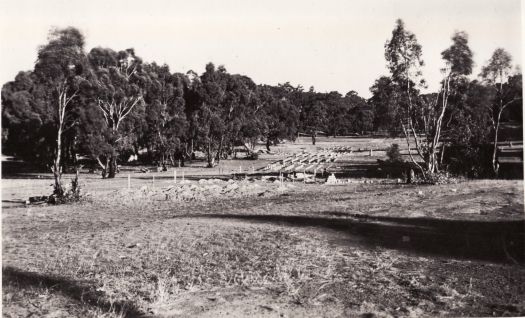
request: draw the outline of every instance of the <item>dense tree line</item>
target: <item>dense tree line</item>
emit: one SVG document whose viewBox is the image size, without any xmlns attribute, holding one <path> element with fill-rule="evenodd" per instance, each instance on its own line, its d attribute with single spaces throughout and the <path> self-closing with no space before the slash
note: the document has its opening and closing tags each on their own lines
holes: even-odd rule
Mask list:
<svg viewBox="0 0 525 318">
<path fill-rule="evenodd" d="M 210 168 L 232 154 L 234 147 L 243 147 L 254 156 L 255 143 L 263 141 L 268 149 L 283 139 L 294 140 L 300 131 L 315 136 L 320 132 L 334 136 L 372 129 L 373 116 L 366 101 L 353 91 L 343 97 L 338 92 L 318 93 L 312 87 L 308 92 L 286 83 L 275 86 L 255 84 L 248 76 L 228 73 L 224 67 L 209 63 L 201 75 L 191 71 L 185 73 L 172 73 L 168 66 L 145 62 L 131 49 L 118 51 L 108 48 L 97 47 L 85 53 L 83 35 L 75 28 L 51 30 L 48 43 L 39 48 L 34 70 L 19 73 L 15 79 L 2 87 L 3 152 L 51 169 L 59 180 L 63 166 L 76 164 L 78 156 L 88 156 L 101 167 L 103 178 L 115 176 L 118 164 L 141 150 L 148 150 L 142 158 L 151 163 L 173 164 L 194 158 L 195 151 L 203 151 Z"/>
<path fill-rule="evenodd" d="M 455 157 L 467 162 L 480 162 L 487 158 L 482 146 L 497 143 L 502 121 L 515 121 L 521 126 L 522 109 L 521 94 L 521 74 L 512 71 L 511 56 L 502 49 L 498 48 L 477 81 L 466 78 L 472 72 L 473 60 L 466 32 L 453 34 L 451 46 L 441 53 L 444 60 L 443 77 L 440 90 L 433 94 L 420 93 L 426 85 L 420 71 L 422 50 L 414 34 L 406 30 L 400 19 L 385 46 L 385 56 L 391 75 L 381 77 L 371 86 L 372 97 L 367 101 L 352 90 L 343 96 L 337 92 L 323 93 L 286 83 L 275 86 L 258 84 L 245 75 L 231 74 L 223 67 L 208 63 L 201 75 L 191 71 L 184 73 L 172 73 L 168 66 L 144 62 L 133 49 L 119 50 L 97 47 L 86 53 L 83 35 L 75 28 L 57 29 L 50 32 L 48 43 L 39 48 L 34 70 L 20 72 L 15 79 L 2 87 L 2 140 L 3 152 L 49 168 L 59 185 L 63 167 L 76 165 L 78 156 L 88 156 L 101 167 L 103 178 L 115 176 L 118 164 L 141 152 L 144 161 L 165 165 L 194 159 L 196 151 L 204 152 L 208 166 L 212 167 L 233 154 L 235 147 L 243 147 L 255 158 L 255 144 L 263 141 L 268 149 L 283 139 L 294 140 L 300 132 L 311 136 L 314 144 L 319 133 L 336 136 L 380 130 L 404 135 L 409 146 L 417 148 L 410 156 L 424 173 L 434 173 L 447 166 L 462 172 L 474 170 L 481 175 L 480 167 L 457 167 L 443 155 L 445 148 L 455 149 Z M 493 164 L 493 172 L 497 173 L 494 157 L 489 157 Z"/>
</svg>

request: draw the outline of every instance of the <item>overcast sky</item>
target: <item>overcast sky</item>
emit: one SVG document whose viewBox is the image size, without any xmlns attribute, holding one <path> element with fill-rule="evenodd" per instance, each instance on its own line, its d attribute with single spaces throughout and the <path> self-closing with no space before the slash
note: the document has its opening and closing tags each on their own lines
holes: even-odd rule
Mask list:
<svg viewBox="0 0 525 318">
<path fill-rule="evenodd" d="M 306 89 L 313 85 L 320 92 L 336 90 L 344 94 L 353 89 L 365 98 L 370 96 L 369 88 L 379 76 L 388 74 L 384 57 L 384 43 L 390 37 L 397 18 L 404 19 L 407 29 L 413 32 L 422 46 L 425 63 L 423 74 L 431 89 L 436 89 L 440 80 L 441 52 L 451 44 L 450 37 L 455 30 L 465 30 L 469 35 L 469 44 L 474 53 L 476 76 L 496 48 L 501 47 L 511 53 L 515 64 L 521 64 L 521 9 L 519 0 L 422 0 L 398 1 L 391 0 L 261 1 L 233 0 L 212 1 L 134 0 L 120 1 L 96 0 L 48 0 L 44 1 L 0 0 L 0 84 L 12 80 L 18 71 L 33 69 L 37 47 L 46 43 L 48 30 L 52 27 L 76 26 L 85 34 L 87 51 L 96 46 L 109 47 L 116 50 L 132 47 L 147 62 L 167 63 L 172 71 L 185 72 L 191 69 L 201 74 L 207 61 L 224 65 L 229 72 L 247 75 L 257 83 L 275 84 L 289 81 L 295 85 L 300 84 Z"/>
</svg>

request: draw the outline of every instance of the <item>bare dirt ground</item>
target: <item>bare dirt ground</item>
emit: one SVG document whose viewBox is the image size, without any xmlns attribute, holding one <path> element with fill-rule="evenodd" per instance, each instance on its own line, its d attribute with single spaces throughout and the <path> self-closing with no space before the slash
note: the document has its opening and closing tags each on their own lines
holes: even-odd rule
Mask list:
<svg viewBox="0 0 525 318">
<path fill-rule="evenodd" d="M 39 179 L 2 179 L 3 316 L 8 317 L 259 317 L 518 316 L 525 315 L 525 269 L 523 181 L 488 180 L 466 181 L 450 185 L 422 186 L 359 182 L 333 186 L 318 184 L 286 183 L 284 187 L 259 180 L 229 181 L 223 169 L 239 170 L 238 166 L 265 165 L 270 157 L 257 161 L 225 161 L 222 172 L 199 168 L 198 164 L 178 170 L 178 184 L 173 183 L 173 173 L 132 174 L 131 189 L 127 188 L 127 171 L 123 171 L 116 180 L 101 180 L 92 175 L 82 174 L 84 188 L 91 195 L 82 203 L 58 206 L 26 206 L 21 203 L 30 195 L 49 194 L 51 181 L 46 174 Z M 205 197 L 190 198 L 165 195 L 181 189 L 191 194 L 191 186 L 210 189 Z M 205 177 L 224 177 L 220 182 L 197 181 Z M 180 185 L 180 174 L 185 170 L 186 184 Z"/>
</svg>

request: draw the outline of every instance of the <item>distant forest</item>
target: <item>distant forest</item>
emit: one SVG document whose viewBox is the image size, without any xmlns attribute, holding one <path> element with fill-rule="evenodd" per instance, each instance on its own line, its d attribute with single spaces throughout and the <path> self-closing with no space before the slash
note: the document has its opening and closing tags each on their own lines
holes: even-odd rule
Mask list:
<svg viewBox="0 0 525 318">
<path fill-rule="evenodd" d="M 34 69 L 20 72 L 15 79 L 2 86 L 2 152 L 52 170 L 58 177 L 65 167 L 74 167 L 79 157 L 89 157 L 100 166 L 104 178 L 115 177 L 117 166 L 141 150 L 140 159 L 143 163 L 169 164 L 192 159 L 196 151 L 204 152 L 209 168 L 232 155 L 235 147 L 245 147 L 249 157 L 256 158 L 255 145 L 263 142 L 268 149 L 282 140 L 295 140 L 299 133 L 310 135 L 314 144 L 318 134 L 337 136 L 378 132 L 383 134 L 404 136 L 412 152 L 411 159 L 426 175 L 446 170 L 475 177 L 497 175 L 496 144 L 503 138 L 521 139 L 522 115 L 522 74 L 512 63 L 512 57 L 503 49 L 497 48 L 475 81 L 469 79 L 474 63 L 466 32 L 457 32 L 452 35 L 450 48 L 443 48 L 442 80 L 438 91 L 428 94 L 421 93 L 426 84 L 420 71 L 422 64 L 422 48 L 415 35 L 406 29 L 403 21 L 398 20 L 383 49 L 390 76 L 379 77 L 370 88 L 372 97 L 367 100 L 351 90 L 343 96 L 337 92 L 323 93 L 285 83 L 276 86 L 257 84 L 246 75 L 230 74 L 225 67 L 208 63 L 201 74 L 191 71 L 184 73 L 172 72 L 168 66 L 143 61 L 133 49 L 118 50 L 96 47 L 86 54 L 84 36 L 74 27 L 51 30 L 47 43 L 39 47 Z M 516 127 L 514 136 L 502 136 L 505 127 Z M 447 156 L 447 148 L 453 156 Z"/>
</svg>

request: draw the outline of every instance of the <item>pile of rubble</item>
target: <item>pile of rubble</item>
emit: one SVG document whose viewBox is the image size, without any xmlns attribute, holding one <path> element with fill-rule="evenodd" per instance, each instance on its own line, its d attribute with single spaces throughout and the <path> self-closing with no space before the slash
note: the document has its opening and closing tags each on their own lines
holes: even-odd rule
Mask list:
<svg viewBox="0 0 525 318">
<path fill-rule="evenodd" d="M 268 196 L 281 194 L 294 186 L 290 184 L 278 183 L 270 183 L 252 180 L 244 180 L 240 181 L 230 180 L 226 181 L 218 179 L 202 179 L 197 182 L 185 181 L 166 187 L 152 187 L 144 186 L 139 189 L 133 190 L 122 190 L 118 192 L 122 197 L 133 198 L 140 198 L 149 197 L 158 200 L 183 201 L 202 201 L 217 198 L 237 198 L 251 196 Z"/>
</svg>

